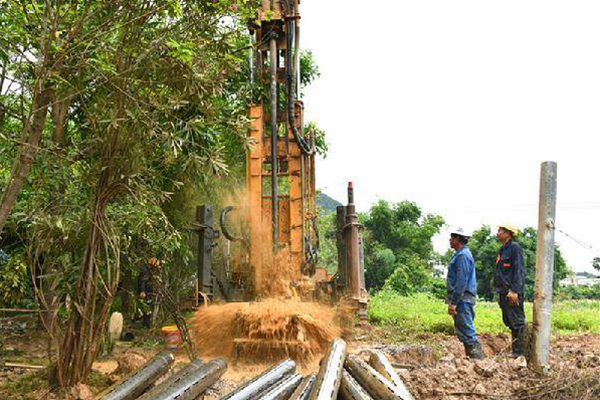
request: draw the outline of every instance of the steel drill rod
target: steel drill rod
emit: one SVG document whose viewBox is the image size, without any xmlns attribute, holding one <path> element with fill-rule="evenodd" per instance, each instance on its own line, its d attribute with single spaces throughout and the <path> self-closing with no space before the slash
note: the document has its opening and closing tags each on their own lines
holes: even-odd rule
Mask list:
<svg viewBox="0 0 600 400">
<path fill-rule="evenodd" d="M 376 400 L 411 400 L 413 397 L 406 397 L 406 394 L 401 392 L 397 387 L 369 365 L 355 356 L 349 356 L 346 360 L 346 367 L 348 371 L 369 394 Z"/>
<path fill-rule="evenodd" d="M 308 400 L 309 396 L 316 380 L 316 374 L 311 374 L 303 379 L 301 383 L 291 396 L 289 400 Z"/>
<path fill-rule="evenodd" d="M 347 346 L 344 340 L 338 338 L 333 341 L 326 356 L 322 361 L 314 386 L 311 391 L 309 398 L 311 400 L 333 400 L 337 398 L 345 359 L 347 355 Z"/>
<path fill-rule="evenodd" d="M 202 365 L 201 367 L 194 369 L 171 385 L 164 390 L 147 398 L 149 400 L 194 400 L 216 382 L 219 380 L 227 368 L 226 362 L 221 359 L 216 359 Z"/>
<path fill-rule="evenodd" d="M 184 366 L 178 371 L 170 376 L 170 377 L 141 396 L 136 400 L 148 400 L 153 399 L 158 396 L 162 393 L 168 388 L 172 385 L 180 381 L 184 377 L 193 371 L 197 370 L 199 368 L 204 364 L 199 360 L 194 360 L 194 361 Z"/>
<path fill-rule="evenodd" d="M 402 380 L 398 375 L 387 357 L 382 351 L 378 350 L 374 350 L 370 352 L 368 364 L 371 366 L 385 378 L 387 379 L 395 385 L 403 395 L 403 398 L 414 400 L 413 396 L 411 395 L 406 386 Z"/>
<path fill-rule="evenodd" d="M 261 374 L 227 395 L 221 398 L 221 400 L 248 400 L 256 396 L 276 383 L 287 375 L 295 372 L 296 363 L 290 359 L 288 359 Z"/>
<path fill-rule="evenodd" d="M 131 400 L 136 399 L 154 382 L 161 376 L 168 371 L 174 362 L 174 358 L 173 354 L 166 352 L 158 354 L 139 369 L 120 382 L 112 386 L 98 397 L 102 400 Z"/>
<path fill-rule="evenodd" d="M 279 194 L 278 181 L 278 160 L 277 156 L 278 130 L 278 89 L 277 81 L 278 59 L 277 35 L 272 32 L 270 43 L 270 56 L 271 88 L 271 130 L 272 128 L 271 137 L 271 184 L 272 206 L 272 230 L 273 250 L 277 254 L 279 235 L 278 210 L 278 198 Z"/>
<path fill-rule="evenodd" d="M 372 398 L 352 376 L 348 371 L 344 370 L 342 373 L 342 378 L 340 388 L 340 395 L 343 400 L 373 400 Z"/>
<path fill-rule="evenodd" d="M 254 400 L 285 400 L 289 399 L 292 394 L 302 381 L 303 377 L 299 374 L 292 374 L 284 376 L 281 380 L 265 391 L 254 398 Z"/>
</svg>

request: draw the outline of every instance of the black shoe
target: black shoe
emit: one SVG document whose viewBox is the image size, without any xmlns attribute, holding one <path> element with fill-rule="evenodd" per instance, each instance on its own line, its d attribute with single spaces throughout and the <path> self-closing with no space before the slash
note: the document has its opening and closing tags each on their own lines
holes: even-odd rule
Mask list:
<svg viewBox="0 0 600 400">
<path fill-rule="evenodd" d="M 478 341 L 474 344 L 464 344 L 466 355 L 471 359 L 478 359 L 480 360 L 485 358 L 481 345 Z"/>
</svg>

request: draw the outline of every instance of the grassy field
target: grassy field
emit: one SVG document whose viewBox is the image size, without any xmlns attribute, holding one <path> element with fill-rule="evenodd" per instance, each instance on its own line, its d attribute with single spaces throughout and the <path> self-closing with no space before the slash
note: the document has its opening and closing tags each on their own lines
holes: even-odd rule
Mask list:
<svg viewBox="0 0 600 400">
<path fill-rule="evenodd" d="M 392 292 L 381 292 L 371 298 L 368 313 L 369 321 L 373 324 L 381 326 L 394 326 L 401 334 L 412 335 L 420 333 L 454 333 L 452 318 L 447 313 L 447 307 L 444 302 L 424 294 L 407 297 L 401 296 Z M 600 334 L 600 301 L 578 300 L 574 301 L 564 301 L 554 304 L 552 318 L 552 329 L 554 334 L 566 334 L 590 332 Z M 500 310 L 497 303 L 479 301 L 476 306 L 476 314 L 475 323 L 477 332 L 496 334 L 501 332 L 508 333 L 508 329 L 503 325 Z M 527 302 L 525 306 L 528 322 L 532 321 L 532 304 Z"/>
</svg>

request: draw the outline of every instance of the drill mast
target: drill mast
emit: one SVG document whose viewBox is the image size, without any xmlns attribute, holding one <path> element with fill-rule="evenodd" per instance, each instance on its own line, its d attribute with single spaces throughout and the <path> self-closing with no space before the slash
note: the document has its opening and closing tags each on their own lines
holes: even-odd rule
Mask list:
<svg viewBox="0 0 600 400">
<path fill-rule="evenodd" d="M 258 18 L 260 25 L 250 27 L 254 45 L 251 58 L 252 77 L 261 83 L 270 87 L 269 96 L 250 108 L 251 128 L 249 135 L 256 144 L 247 155 L 247 189 L 250 213 L 250 261 L 254 271 L 261 271 L 260 265 L 264 260 L 264 242 L 269 240 L 274 254 L 286 247 L 290 251 L 294 265 L 298 265 L 305 274 L 313 274 L 316 263 L 316 226 L 315 177 L 314 173 L 315 157 L 314 138 L 303 134 L 303 103 L 299 100 L 300 90 L 300 50 L 299 46 L 300 30 L 299 0 L 266 1 L 262 2 Z M 270 228 L 269 239 L 265 235 L 265 226 Z"/>
</svg>

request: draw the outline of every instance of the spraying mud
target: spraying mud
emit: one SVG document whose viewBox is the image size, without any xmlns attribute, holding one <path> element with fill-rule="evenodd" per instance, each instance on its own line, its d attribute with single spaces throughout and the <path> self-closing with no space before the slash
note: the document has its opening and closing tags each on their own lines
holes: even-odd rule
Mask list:
<svg viewBox="0 0 600 400">
<path fill-rule="evenodd" d="M 291 358 L 305 365 L 320 357 L 326 350 L 330 342 L 341 334 L 339 319 L 334 308 L 311 301 L 313 297 L 314 284 L 310 278 L 301 274 L 304 260 L 302 249 L 283 240 L 290 232 L 281 232 L 281 242 L 277 252 L 273 252 L 270 215 L 249 210 L 248 196 L 241 190 L 232 193 L 226 203 L 235 205 L 235 212 L 227 219 L 231 229 L 237 235 L 250 239 L 231 242 L 227 244 L 228 279 L 236 282 L 243 281 L 247 296 L 257 300 L 252 302 L 211 305 L 196 312 L 191 321 L 191 329 L 201 357 L 222 357 L 231 361 L 242 361 L 246 363 L 270 363 L 287 358 Z"/>
<path fill-rule="evenodd" d="M 330 341 L 339 336 L 340 332 L 334 309 L 317 303 L 290 299 L 269 299 L 258 302 L 248 303 L 233 303 L 221 305 L 215 305 L 199 310 L 191 320 L 195 340 L 201 356 L 209 358 L 222 357 L 229 360 L 242 359 L 248 362 L 274 361 L 290 358 L 302 363 L 309 363 L 324 353 Z"/>
</svg>

